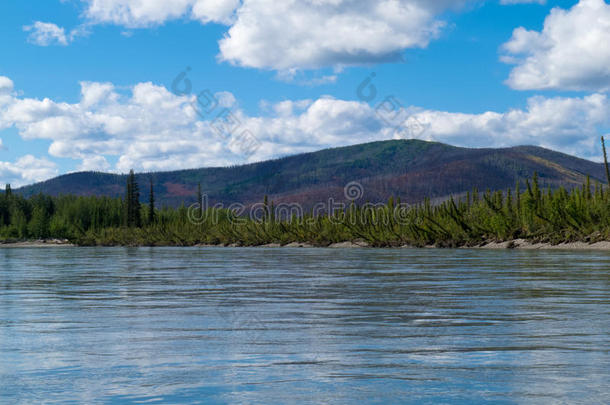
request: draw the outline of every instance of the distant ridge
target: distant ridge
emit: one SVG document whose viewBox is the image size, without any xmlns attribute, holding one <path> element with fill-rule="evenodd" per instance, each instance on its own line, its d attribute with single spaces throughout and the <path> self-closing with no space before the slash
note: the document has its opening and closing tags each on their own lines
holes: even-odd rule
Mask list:
<svg viewBox="0 0 610 405">
<path fill-rule="evenodd" d="M 210 168 L 138 174 L 143 203 L 147 201 L 149 179 L 153 179 L 158 204 L 174 206 L 196 202 L 197 184 L 201 182 L 203 191 L 209 198 L 210 204 L 220 203 L 229 204 L 236 202 L 247 204 L 259 202 L 267 195 L 275 202 L 296 202 L 308 206 L 327 201 L 330 197 L 343 202 L 345 185 L 355 181 L 363 186 L 364 194 L 361 201 L 377 202 L 385 201 L 392 196 L 411 203 L 422 201 L 425 197 L 438 198 L 461 194 L 476 188 L 483 191 L 505 189 L 538 173 L 542 185 L 554 188 L 561 186 L 568 188 L 581 185 L 589 174 L 594 181 L 605 183 L 604 165 L 538 147 L 526 146 L 498 149 L 472 149 L 416 140 L 391 140 L 323 150 L 259 163 L 223 168 Z M 127 176 L 92 172 L 81 172 L 61 176 L 47 181 L 23 187 L 14 191 L 28 196 L 42 192 L 51 195 L 71 194 L 122 197 Z"/>
</svg>

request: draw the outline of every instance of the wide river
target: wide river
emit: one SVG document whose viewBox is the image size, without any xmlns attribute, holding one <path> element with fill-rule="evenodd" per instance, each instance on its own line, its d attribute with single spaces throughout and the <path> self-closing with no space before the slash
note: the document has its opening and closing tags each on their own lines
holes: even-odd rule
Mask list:
<svg viewBox="0 0 610 405">
<path fill-rule="evenodd" d="M 310 404 L 477 403 L 606 403 L 610 397 L 610 252 L 448 250 L 148 248 L 0 248 L 0 403 L 95 403 Z"/>
</svg>

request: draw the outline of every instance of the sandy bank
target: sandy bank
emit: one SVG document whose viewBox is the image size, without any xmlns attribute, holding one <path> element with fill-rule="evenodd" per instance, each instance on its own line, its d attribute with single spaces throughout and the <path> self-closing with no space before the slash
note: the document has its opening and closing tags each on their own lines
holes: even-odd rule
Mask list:
<svg viewBox="0 0 610 405">
<path fill-rule="evenodd" d="M 0 241 L 0 248 L 20 248 L 25 247 L 29 248 L 50 247 L 73 247 L 77 246 L 72 244 L 66 240 L 54 239 L 49 240 L 25 241 Z"/>
</svg>

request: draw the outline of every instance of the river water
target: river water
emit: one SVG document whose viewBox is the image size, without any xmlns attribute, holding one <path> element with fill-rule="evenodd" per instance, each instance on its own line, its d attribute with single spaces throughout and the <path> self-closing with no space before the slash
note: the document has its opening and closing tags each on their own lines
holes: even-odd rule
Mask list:
<svg viewBox="0 0 610 405">
<path fill-rule="evenodd" d="M 490 403 L 606 403 L 610 395 L 610 252 L 444 250 L 172 248 L 70 248 L 0 249 L 0 403 L 177 403 L 230 404 Z"/>
</svg>

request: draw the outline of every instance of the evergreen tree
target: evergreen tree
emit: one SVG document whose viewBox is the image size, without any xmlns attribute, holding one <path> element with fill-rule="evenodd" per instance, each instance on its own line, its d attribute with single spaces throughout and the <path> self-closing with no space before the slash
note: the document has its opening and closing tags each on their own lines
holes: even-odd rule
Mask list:
<svg viewBox="0 0 610 405">
<path fill-rule="evenodd" d="M 270 215 L 269 206 L 269 202 L 267 194 L 266 196 L 265 194 L 263 203 L 264 207 L 264 213 L 263 222 L 267 222 L 269 219 Z"/>
<path fill-rule="evenodd" d="M 125 204 L 126 204 L 126 225 L 129 227 L 141 227 L 141 208 L 139 200 L 140 198 L 139 188 L 136 179 L 135 175 L 133 170 L 131 170 L 127 180 Z"/>
<path fill-rule="evenodd" d="M 30 236 L 35 238 L 42 239 L 49 237 L 50 219 L 48 214 L 43 206 L 36 206 L 33 211 L 32 218 L 30 221 L 28 228 Z"/>
<path fill-rule="evenodd" d="M 8 183 L 6 186 L 6 191 L 4 195 L 0 199 L 0 226 L 9 225 L 10 223 L 10 206 L 9 202 L 10 198 L 10 186 Z"/>
<path fill-rule="evenodd" d="M 155 217 L 155 204 L 154 191 L 152 178 L 151 177 L 150 182 L 149 201 L 148 224 L 151 225 L 155 223 L 156 222 Z"/>
<path fill-rule="evenodd" d="M 28 238 L 28 223 L 26 215 L 21 206 L 16 205 L 12 208 L 10 218 L 12 230 L 12 235 L 21 238 Z"/>
<path fill-rule="evenodd" d="M 133 190 L 131 180 L 131 172 L 127 179 L 126 186 L 126 193 L 124 203 L 124 222 L 125 226 L 130 227 L 132 226 L 132 207 L 131 203 L 133 199 Z"/>
<path fill-rule="evenodd" d="M 139 228 L 142 224 L 141 219 L 141 212 L 140 195 L 139 188 L 138 184 L 135 179 L 135 175 L 133 175 L 133 204 L 134 226 Z"/>
<path fill-rule="evenodd" d="M 610 186 L 610 169 L 609 167 L 607 153 L 605 145 L 605 140 L 603 136 L 601 137 L 603 153 L 605 168 L 608 185 Z"/>
<path fill-rule="evenodd" d="M 201 184 L 199 181 L 198 186 L 197 196 L 198 212 L 198 218 L 203 218 L 203 198 Z"/>
</svg>

